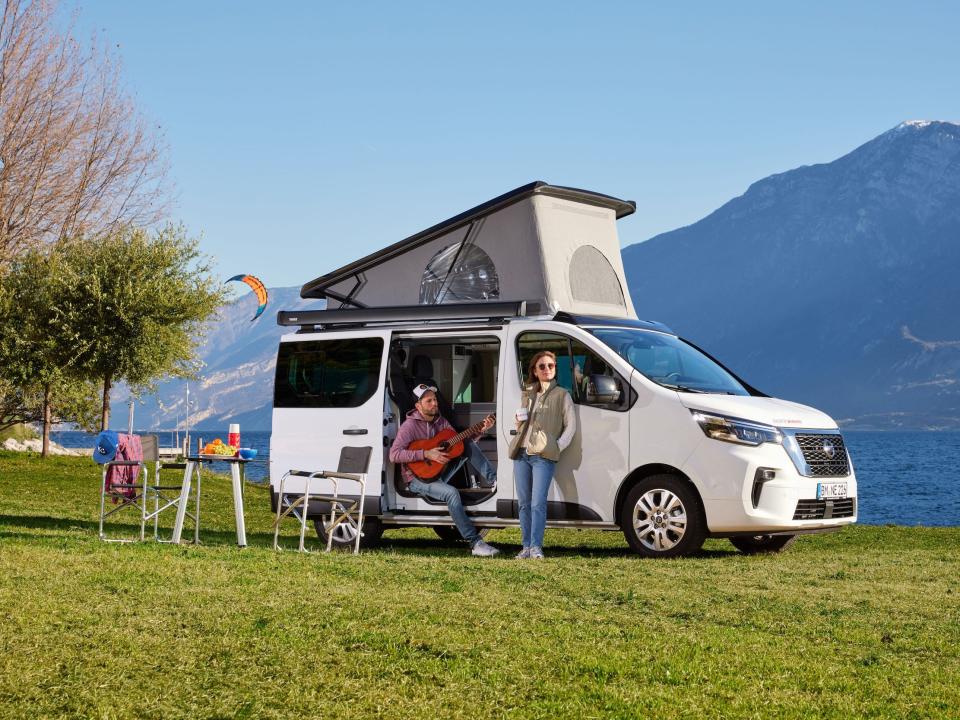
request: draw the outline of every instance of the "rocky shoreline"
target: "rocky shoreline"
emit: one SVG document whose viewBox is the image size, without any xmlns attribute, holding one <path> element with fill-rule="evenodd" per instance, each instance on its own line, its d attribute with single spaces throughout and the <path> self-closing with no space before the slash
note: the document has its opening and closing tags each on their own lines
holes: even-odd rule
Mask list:
<svg viewBox="0 0 960 720">
<path fill-rule="evenodd" d="M 31 452 L 40 453 L 42 449 L 42 439 L 33 439 L 19 440 L 12 438 L 7 438 L 0 446 L 5 450 L 20 452 Z M 49 445 L 49 454 L 54 455 L 81 456 L 88 456 L 92 454 L 92 450 L 80 448 L 65 448 L 56 443 L 51 441 Z"/>
</svg>

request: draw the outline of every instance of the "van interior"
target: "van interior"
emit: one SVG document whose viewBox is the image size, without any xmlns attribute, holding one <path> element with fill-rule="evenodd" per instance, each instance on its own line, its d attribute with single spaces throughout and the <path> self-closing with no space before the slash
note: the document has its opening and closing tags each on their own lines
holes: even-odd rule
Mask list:
<svg viewBox="0 0 960 720">
<path fill-rule="evenodd" d="M 500 344 L 496 337 L 422 338 L 413 336 L 394 338 L 390 348 L 388 378 L 389 395 L 399 422 L 413 409 L 416 399 L 412 390 L 421 383 L 437 388 L 441 414 L 459 431 L 483 420 L 487 415 L 498 412 L 496 406 Z M 495 494 L 495 490 L 479 488 L 474 469 L 467 462 L 450 483 L 460 490 L 464 505 L 477 505 Z M 497 462 L 497 436 L 491 431 L 477 440 L 483 453 L 496 468 Z M 405 489 L 398 465 L 394 470 L 394 485 L 398 494 L 405 497 L 415 497 Z M 511 420 L 497 413 L 497 423 Z"/>
</svg>

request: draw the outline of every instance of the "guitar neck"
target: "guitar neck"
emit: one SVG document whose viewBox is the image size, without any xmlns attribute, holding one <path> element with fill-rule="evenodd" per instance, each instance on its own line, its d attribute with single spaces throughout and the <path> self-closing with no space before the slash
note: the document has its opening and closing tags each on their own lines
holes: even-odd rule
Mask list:
<svg viewBox="0 0 960 720">
<path fill-rule="evenodd" d="M 455 445 L 470 437 L 481 433 L 483 426 L 487 419 L 478 423 L 470 427 L 446 441 L 449 446 Z"/>
</svg>

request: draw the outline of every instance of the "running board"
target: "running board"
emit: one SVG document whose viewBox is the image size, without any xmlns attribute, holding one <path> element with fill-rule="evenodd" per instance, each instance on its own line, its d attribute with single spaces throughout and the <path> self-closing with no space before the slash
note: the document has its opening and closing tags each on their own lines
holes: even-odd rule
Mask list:
<svg viewBox="0 0 960 720">
<path fill-rule="evenodd" d="M 385 526 L 432 526 L 437 525 L 454 526 L 453 521 L 449 515 L 410 515 L 402 513 L 385 513 L 380 516 L 381 523 Z M 579 529 L 620 530 L 619 526 L 614 523 L 594 521 L 566 521 L 548 520 L 545 527 L 557 529 Z M 519 527 L 519 519 L 512 519 L 478 516 L 474 516 L 467 513 L 475 526 L 491 528 L 512 528 Z"/>
</svg>

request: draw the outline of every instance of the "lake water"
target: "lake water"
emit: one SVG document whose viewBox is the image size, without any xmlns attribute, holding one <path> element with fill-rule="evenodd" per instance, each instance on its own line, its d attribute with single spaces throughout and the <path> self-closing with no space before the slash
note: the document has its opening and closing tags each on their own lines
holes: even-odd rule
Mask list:
<svg viewBox="0 0 960 720">
<path fill-rule="evenodd" d="M 862 432 L 850 431 L 843 434 L 852 457 L 858 481 L 859 496 L 858 500 L 859 522 L 866 524 L 887 524 L 941 526 L 960 526 L 960 432 Z M 259 450 L 257 460 L 268 460 L 270 432 L 244 431 L 241 436 L 243 445 Z M 92 447 L 92 435 L 79 432 L 64 431 L 52 433 L 52 440 L 66 447 Z M 265 481 L 268 467 L 266 462 L 257 462 L 247 466 L 246 477 L 254 481 Z M 162 446 L 173 445 L 172 433 L 159 433 Z M 216 432 L 198 431 L 194 435 L 210 440 L 217 436 Z M 224 463 L 214 469 L 225 474 L 229 471 Z M 226 432 L 219 435 L 226 441 Z"/>
</svg>

